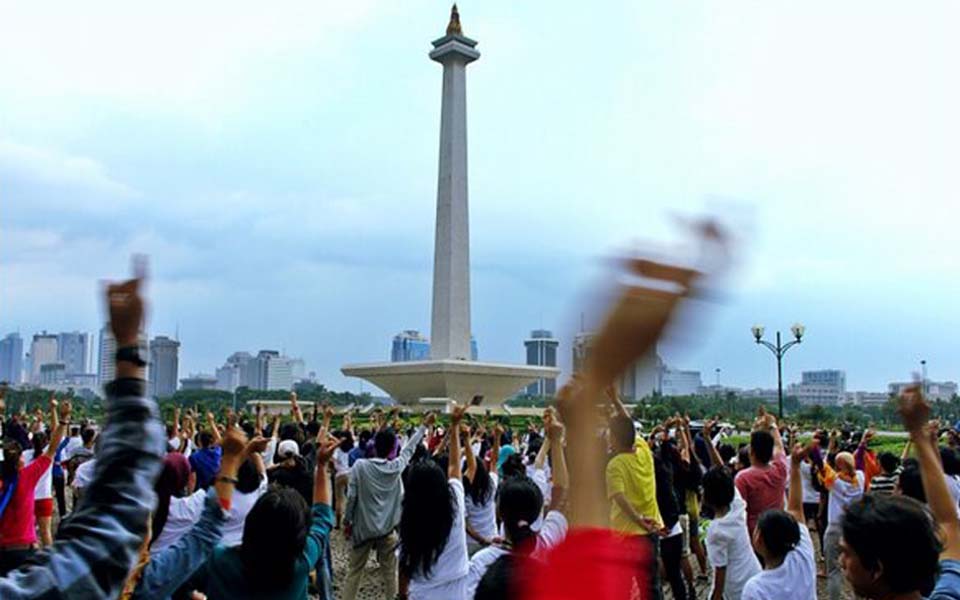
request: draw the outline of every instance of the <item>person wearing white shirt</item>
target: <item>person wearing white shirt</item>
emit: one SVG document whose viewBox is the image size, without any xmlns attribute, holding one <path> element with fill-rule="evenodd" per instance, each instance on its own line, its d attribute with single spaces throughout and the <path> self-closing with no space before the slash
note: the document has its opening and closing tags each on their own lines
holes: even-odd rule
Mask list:
<svg viewBox="0 0 960 600">
<path fill-rule="evenodd" d="M 429 458 L 411 464 L 407 476 L 400 523 L 399 567 L 401 574 L 409 580 L 408 596 L 409 600 L 466 600 L 468 565 L 465 523 L 465 505 L 460 456 L 461 452 L 460 425 L 466 410 L 466 406 L 454 406 L 451 418 L 448 468 L 445 474 L 436 462 Z M 468 463 L 475 465 L 475 460 L 467 438 L 466 450 Z M 472 478 L 471 468 L 468 464 L 468 476 Z"/>
<path fill-rule="evenodd" d="M 856 470 L 854 456 L 848 452 L 841 452 L 835 457 L 836 471 L 825 464 L 824 486 L 829 490 L 828 511 L 828 523 L 824 536 L 824 540 L 828 586 L 828 595 L 831 600 L 840 600 L 843 586 L 843 574 L 840 564 L 840 542 L 842 535 L 842 519 L 847 507 L 853 502 L 861 498 L 865 491 L 865 477 L 863 472 Z"/>
<path fill-rule="evenodd" d="M 40 540 L 41 547 L 49 547 L 53 544 L 52 527 L 53 499 L 52 474 L 52 466 L 46 469 L 38 481 L 34 490 L 35 516 L 40 535 Z M 47 434 L 42 432 L 36 432 L 33 436 L 34 447 L 24 450 L 21 455 L 24 465 L 28 465 L 45 454 L 48 448 L 47 443 Z"/>
<path fill-rule="evenodd" d="M 741 600 L 767 600 L 775 598 L 788 598 L 792 600 L 816 600 L 816 565 L 813 544 L 804 521 L 800 464 L 808 451 L 798 447 L 793 450 L 789 476 L 789 494 L 787 511 L 769 510 L 761 515 L 753 535 L 753 549 L 763 558 L 764 569 L 749 579 L 743 589 Z"/>
<path fill-rule="evenodd" d="M 227 547 L 241 545 L 247 515 L 252 510 L 258 499 L 268 491 L 268 481 L 261 453 L 261 447 L 266 445 L 267 441 L 261 438 L 250 442 L 249 447 L 249 456 L 241 465 L 237 474 L 237 483 L 233 495 L 230 508 L 227 512 L 227 517 L 222 528 L 222 536 L 220 544 Z"/>
<path fill-rule="evenodd" d="M 349 454 L 354 446 L 354 441 L 352 433 L 348 429 L 344 434 L 339 445 L 334 451 L 332 462 L 334 469 L 334 480 L 335 512 L 336 517 L 335 526 L 338 530 L 341 526 L 346 504 L 346 494 L 349 483 L 350 464 L 349 463 Z"/>
<path fill-rule="evenodd" d="M 707 554 L 713 571 L 710 600 L 740 600 L 743 589 L 748 580 L 762 570 L 752 547 L 746 522 L 746 504 L 735 487 L 732 473 L 725 466 L 711 468 L 702 479 L 704 504 L 711 507 L 716 515 L 707 528 L 706 541 Z"/>
</svg>

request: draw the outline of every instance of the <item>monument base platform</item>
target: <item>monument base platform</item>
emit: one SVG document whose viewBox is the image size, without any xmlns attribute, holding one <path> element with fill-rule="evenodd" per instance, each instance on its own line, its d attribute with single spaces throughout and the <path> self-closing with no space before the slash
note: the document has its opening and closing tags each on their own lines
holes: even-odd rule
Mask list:
<svg viewBox="0 0 960 600">
<path fill-rule="evenodd" d="M 559 368 L 518 365 L 513 365 L 455 360 L 434 360 L 426 361 L 346 365 L 340 369 L 344 375 L 364 379 L 386 392 L 399 403 L 405 405 L 418 405 L 422 399 L 451 399 L 461 404 L 468 404 L 477 394 L 484 397 L 481 406 L 490 407 L 499 406 L 526 386 L 540 378 L 555 378 L 559 376 Z"/>
</svg>

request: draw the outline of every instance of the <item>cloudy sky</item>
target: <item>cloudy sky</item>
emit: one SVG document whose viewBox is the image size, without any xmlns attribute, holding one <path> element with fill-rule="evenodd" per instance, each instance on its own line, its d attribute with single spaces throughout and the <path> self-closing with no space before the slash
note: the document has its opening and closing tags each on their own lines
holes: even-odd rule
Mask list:
<svg viewBox="0 0 960 600">
<path fill-rule="evenodd" d="M 522 361 L 522 338 L 541 325 L 559 332 L 565 358 L 582 304 L 607 256 L 640 240 L 677 240 L 676 216 L 718 213 L 740 236 L 737 268 L 716 302 L 704 306 L 685 343 L 666 343 L 662 354 L 676 367 L 701 369 L 709 382 L 720 367 L 724 384 L 774 386 L 773 358 L 752 344 L 748 327 L 756 321 L 785 331 L 796 320 L 808 325 L 808 337 L 784 365 L 788 382 L 806 368 L 843 368 L 851 389 L 879 390 L 890 380 L 908 378 L 925 357 L 933 379 L 960 379 L 956 229 L 960 88 L 956 76 L 960 6 L 951 0 L 922 3 L 846 2 L 520 2 L 464 0 L 460 3 L 464 32 L 478 41 L 482 58 L 468 68 L 474 327 L 483 360 Z M 404 328 L 428 330 L 441 70 L 425 56 L 446 25 L 449 5 L 438 1 L 176 2 L 65 3 L 0 1 L 0 332 L 99 328 L 98 279 L 125 275 L 131 251 L 151 254 L 151 332 L 182 337 L 181 374 L 212 371 L 235 349 L 285 348 L 334 388 L 360 389 L 338 372 L 341 364 L 387 359 L 391 335 Z"/>
</svg>

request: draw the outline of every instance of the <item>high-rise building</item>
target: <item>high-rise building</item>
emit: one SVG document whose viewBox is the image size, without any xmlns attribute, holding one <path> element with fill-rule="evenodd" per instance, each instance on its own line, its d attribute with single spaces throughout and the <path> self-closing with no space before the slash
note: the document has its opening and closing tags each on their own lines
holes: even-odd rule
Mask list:
<svg viewBox="0 0 960 600">
<path fill-rule="evenodd" d="M 178 357 L 180 342 L 165 336 L 156 336 L 150 343 L 150 376 L 149 383 L 152 395 L 159 398 L 170 397 L 176 393 L 178 377 Z"/>
<path fill-rule="evenodd" d="M 304 359 L 300 358 L 290 359 L 290 367 L 293 381 L 296 382 L 303 380 L 307 377 L 306 365 Z"/>
<path fill-rule="evenodd" d="M 30 351 L 30 383 L 40 383 L 40 369 L 45 364 L 57 362 L 58 358 L 58 336 L 54 334 L 49 334 L 45 331 L 33 336 Z"/>
<path fill-rule="evenodd" d="M 116 378 L 115 359 L 117 345 L 108 322 L 103 325 L 99 332 L 97 381 L 99 386 L 102 387 Z M 145 332 L 140 331 L 138 343 L 140 356 L 149 363 L 148 355 L 149 346 Z M 150 368 L 148 364 L 145 375 L 149 382 Z"/>
<path fill-rule="evenodd" d="M 422 361 L 429 360 L 430 356 L 430 343 L 428 339 L 415 330 L 407 330 L 395 335 L 392 342 L 391 357 L 391 362 L 399 362 Z"/>
<path fill-rule="evenodd" d="M 241 370 L 239 365 L 227 363 L 216 370 L 215 377 L 217 381 L 216 385 L 216 389 L 233 393 L 240 385 L 240 378 Z"/>
<path fill-rule="evenodd" d="M 664 366 L 661 374 L 660 389 L 663 396 L 690 396 L 697 395 L 702 387 L 702 380 L 700 371 L 686 370 L 679 370 Z"/>
<path fill-rule="evenodd" d="M 0 381 L 5 381 L 13 385 L 19 384 L 22 380 L 23 364 L 23 341 L 21 337 L 18 333 L 10 333 L 0 341 Z"/>
<path fill-rule="evenodd" d="M 831 369 L 812 371 L 805 371 L 801 373 L 801 383 L 788 386 L 788 393 L 795 396 L 801 405 L 815 405 L 836 406 L 846 402 L 846 387 L 845 372 L 841 370 Z"/>
<path fill-rule="evenodd" d="M 115 379 L 116 371 L 115 366 L 116 342 L 111 331 L 109 323 L 104 324 L 99 333 L 98 354 L 98 385 L 102 387 Z"/>
<path fill-rule="evenodd" d="M 541 329 L 532 331 L 529 339 L 524 342 L 526 353 L 526 365 L 556 367 L 559 341 L 554 338 L 551 331 Z M 556 395 L 556 378 L 541 378 L 528 386 L 526 390 L 527 395 L 542 397 Z"/>
<path fill-rule="evenodd" d="M 54 386 L 62 383 L 66 381 L 67 371 L 65 363 L 61 362 L 53 362 L 51 363 L 45 363 L 40 366 L 38 384 L 44 386 Z"/>
<path fill-rule="evenodd" d="M 67 376 L 86 374 L 91 372 L 92 358 L 91 336 L 85 332 L 74 331 L 59 333 L 57 341 L 57 355 L 58 361 L 64 363 Z"/>
<path fill-rule="evenodd" d="M 292 364 L 292 360 L 285 356 L 272 356 L 267 360 L 266 383 L 265 390 L 292 390 L 294 382 Z"/>
</svg>

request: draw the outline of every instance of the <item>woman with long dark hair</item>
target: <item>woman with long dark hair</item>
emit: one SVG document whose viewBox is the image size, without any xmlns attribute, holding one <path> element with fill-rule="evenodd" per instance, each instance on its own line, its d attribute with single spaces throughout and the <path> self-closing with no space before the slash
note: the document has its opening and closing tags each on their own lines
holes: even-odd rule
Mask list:
<svg viewBox="0 0 960 600">
<path fill-rule="evenodd" d="M 466 407 L 455 406 L 451 415 L 449 457 L 446 474 L 434 460 L 427 459 L 414 464 L 410 468 L 401 510 L 399 567 L 401 575 L 409 581 L 408 599 L 413 600 L 464 600 L 466 596 L 466 578 L 468 571 L 465 523 L 465 504 L 460 459 L 460 441 L 461 423 Z"/>
<path fill-rule="evenodd" d="M 2 483 L 0 490 L 0 575 L 4 575 L 19 566 L 34 553 L 34 547 L 37 542 L 35 493 L 36 487 L 42 476 L 51 470 L 52 461 L 69 421 L 71 406 L 68 400 L 59 405 L 55 399 L 50 398 L 50 430 L 53 436 L 44 453 L 37 457 L 27 466 L 23 466 L 23 448 L 18 441 L 10 440 L 4 444 L 4 459 L 0 468 Z"/>
<path fill-rule="evenodd" d="M 492 544 L 497 535 L 496 504 L 496 495 L 499 484 L 499 477 L 493 468 L 488 471 L 483 461 L 473 460 L 475 467 L 472 477 L 469 472 L 470 462 L 468 462 L 468 473 L 464 475 L 463 482 L 465 493 L 465 512 L 468 552 L 471 556 L 481 549 Z M 493 447 L 491 451 L 490 466 L 497 465 L 502 430 L 498 424 L 493 435 Z M 468 456 L 473 457 L 473 447 L 467 445 Z"/>
<path fill-rule="evenodd" d="M 150 552 L 154 554 L 171 546 L 191 529 L 202 513 L 206 496 L 205 490 L 195 490 L 196 476 L 192 471 L 188 460 L 182 453 L 169 453 L 164 458 L 161 473 L 155 484 L 155 489 L 158 498 L 151 525 L 152 540 L 150 546 Z"/>
<path fill-rule="evenodd" d="M 544 498 L 539 485 L 530 477 L 522 476 L 505 479 L 499 490 L 497 502 L 497 511 L 503 526 L 503 540 L 479 551 L 470 560 L 467 589 L 467 599 L 473 599 L 482 583 L 487 597 L 512 598 L 508 579 L 499 578 L 499 571 L 490 572 L 498 560 L 509 555 L 521 558 L 542 556 L 545 552 L 565 539 L 568 527 L 567 521 L 561 510 L 565 500 L 568 477 L 562 439 L 563 428 L 550 411 L 545 416 L 545 432 L 549 446 L 554 478 L 550 504 L 546 515 L 536 529 L 544 504 Z"/>
<path fill-rule="evenodd" d="M 221 598 L 240 599 L 248 598 L 307 599 L 308 575 L 316 568 L 321 600 L 333 599 L 326 560 L 330 533 L 334 524 L 328 468 L 339 440 L 328 437 L 325 429 L 321 429 L 316 441 L 317 451 L 313 490 L 313 506 L 309 510 L 300 493 L 291 488 L 273 487 L 260 497 L 246 518 L 241 546 L 229 548 L 221 546 L 216 549 L 207 564 L 207 597 L 212 600 Z"/>
</svg>

